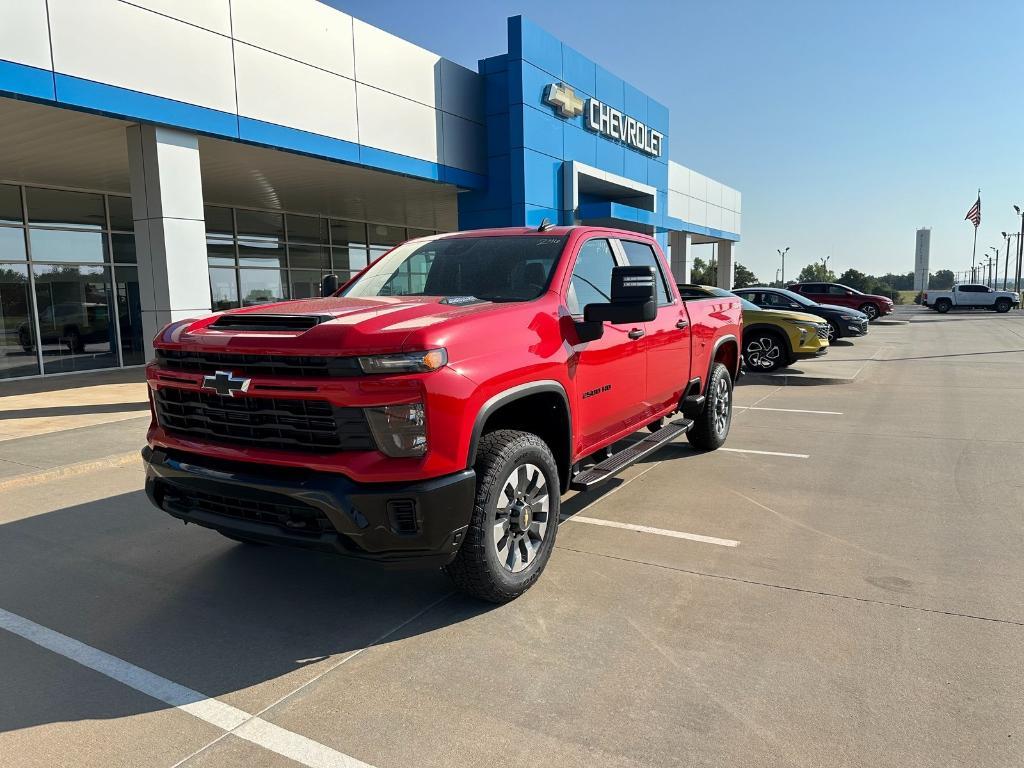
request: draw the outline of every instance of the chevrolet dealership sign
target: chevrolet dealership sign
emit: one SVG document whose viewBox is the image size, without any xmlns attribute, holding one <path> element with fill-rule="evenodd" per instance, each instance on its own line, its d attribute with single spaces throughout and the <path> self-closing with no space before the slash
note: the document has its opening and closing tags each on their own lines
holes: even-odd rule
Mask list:
<svg viewBox="0 0 1024 768">
<path fill-rule="evenodd" d="M 590 130 L 629 146 L 654 157 L 661 157 L 664 134 L 594 98 L 583 99 L 577 96 L 571 87 L 561 83 L 547 85 L 544 95 L 544 102 L 553 107 L 560 116 L 571 119 L 585 113 L 585 126 Z"/>
</svg>

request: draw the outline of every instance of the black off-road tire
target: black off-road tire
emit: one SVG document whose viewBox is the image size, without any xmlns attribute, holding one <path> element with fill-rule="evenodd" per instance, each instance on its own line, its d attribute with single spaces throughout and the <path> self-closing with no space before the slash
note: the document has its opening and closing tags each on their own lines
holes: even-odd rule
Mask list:
<svg viewBox="0 0 1024 768">
<path fill-rule="evenodd" d="M 480 440 L 475 467 L 477 476 L 476 493 L 471 519 L 462 544 L 454 560 L 443 568 L 459 590 L 479 599 L 500 604 L 506 603 L 525 593 L 539 578 L 553 550 L 560 512 L 560 489 L 557 465 L 547 444 L 534 434 L 515 430 L 499 430 L 485 434 Z M 499 562 L 492 539 L 498 501 L 503 489 L 499 487 L 515 467 L 533 463 L 543 473 L 548 493 L 547 529 L 532 562 L 516 574 L 508 570 Z"/>
<path fill-rule="evenodd" d="M 947 313 L 951 308 L 951 302 L 947 299 L 943 298 L 938 300 L 935 304 L 934 308 L 937 312 L 942 313 Z"/>
<path fill-rule="evenodd" d="M 1011 307 L 1011 303 L 1009 299 L 998 299 L 995 305 L 995 311 L 999 313 L 1005 313 L 1009 311 Z"/>
<path fill-rule="evenodd" d="M 733 406 L 733 380 L 727 368 L 722 363 L 715 363 L 712 367 L 707 388 L 704 408 L 695 420 L 695 424 L 687 433 L 687 438 L 691 445 L 700 450 L 707 451 L 715 450 L 724 445 L 730 429 Z M 724 424 L 722 418 L 724 412 Z"/>
</svg>

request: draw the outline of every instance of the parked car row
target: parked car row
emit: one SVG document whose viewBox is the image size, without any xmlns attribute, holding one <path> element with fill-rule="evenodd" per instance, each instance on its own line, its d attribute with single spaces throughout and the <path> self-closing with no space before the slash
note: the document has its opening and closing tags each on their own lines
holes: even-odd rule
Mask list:
<svg viewBox="0 0 1024 768">
<path fill-rule="evenodd" d="M 768 372 L 790 365 L 799 360 L 815 358 L 826 354 L 830 343 L 838 339 L 862 336 L 868 333 L 870 320 L 891 312 L 891 304 L 883 311 L 873 300 L 889 301 L 883 297 L 860 294 L 860 301 L 872 300 L 870 304 L 876 311 L 873 316 L 849 306 L 817 303 L 809 295 L 833 295 L 829 292 L 821 293 L 821 286 L 833 286 L 848 291 L 853 290 L 836 284 L 797 284 L 790 287 L 809 289 L 802 292 L 786 289 L 761 286 L 728 290 L 709 286 L 680 284 L 678 288 L 683 298 L 738 297 L 743 305 L 743 362 L 749 371 Z M 837 291 L 834 295 L 842 295 L 848 304 L 858 301 L 853 294 L 841 294 Z"/>
</svg>

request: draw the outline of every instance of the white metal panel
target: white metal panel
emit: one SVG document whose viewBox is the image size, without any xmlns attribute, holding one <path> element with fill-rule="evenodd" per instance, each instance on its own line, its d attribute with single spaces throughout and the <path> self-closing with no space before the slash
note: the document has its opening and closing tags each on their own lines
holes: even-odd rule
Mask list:
<svg viewBox="0 0 1024 768">
<path fill-rule="evenodd" d="M 231 31 L 229 0 L 122 0 L 129 4 L 143 7 L 185 22 L 225 35 L 230 35 Z"/>
<path fill-rule="evenodd" d="M 355 19 L 354 24 L 355 67 L 356 81 L 402 96 L 432 107 L 439 107 L 440 65 L 441 57 L 395 36 Z"/>
<path fill-rule="evenodd" d="M 58 72 L 228 112 L 235 111 L 233 72 L 230 38 L 115 0 L 49 0 L 50 22 L 55 67 Z"/>
<path fill-rule="evenodd" d="M 484 123 L 483 90 L 483 79 L 478 73 L 442 58 L 439 63 L 441 76 L 441 110 L 480 123 Z"/>
<path fill-rule="evenodd" d="M 712 179 L 708 178 L 707 183 L 705 200 L 711 205 L 716 206 L 722 206 L 722 185 L 718 182 Z"/>
<path fill-rule="evenodd" d="M 690 196 L 697 200 L 706 201 L 707 197 L 707 177 L 697 172 L 691 170 L 690 177 Z"/>
<path fill-rule="evenodd" d="M 679 192 L 687 196 L 690 192 L 690 169 L 670 160 L 669 165 L 669 189 Z"/>
<path fill-rule="evenodd" d="M 357 91 L 359 122 L 359 142 L 365 145 L 439 163 L 444 163 L 440 142 L 440 125 L 441 113 L 427 106 L 363 84 L 358 82 Z"/>
<path fill-rule="evenodd" d="M 355 88 L 352 80 L 318 69 L 243 43 L 236 43 L 235 50 L 239 111 L 240 115 L 327 136 L 354 142 L 358 136 L 356 115 Z"/>
<path fill-rule="evenodd" d="M 719 206 L 711 204 L 707 204 L 706 220 L 704 225 L 716 229 L 722 229 L 722 210 Z"/>
<path fill-rule="evenodd" d="M 687 219 L 690 223 L 702 226 L 707 226 L 707 203 L 701 200 L 691 197 L 689 200 L 689 218 Z"/>
<path fill-rule="evenodd" d="M 721 225 L 719 228 L 728 232 L 735 232 L 735 214 L 733 211 L 723 208 L 721 211 Z"/>
<path fill-rule="evenodd" d="M 486 175 L 486 138 L 484 126 L 451 114 L 440 113 L 442 120 L 443 158 L 446 165 Z"/>
<path fill-rule="evenodd" d="M 742 214 L 737 211 L 734 215 L 734 227 L 731 231 L 737 234 L 741 234 L 742 230 Z"/>
<path fill-rule="evenodd" d="M 689 197 L 680 192 L 670 189 L 668 192 L 668 209 L 667 213 L 669 216 L 679 218 L 685 221 L 689 221 Z"/>
<path fill-rule="evenodd" d="M 45 0 L 0 0 L 0 59 L 44 69 L 51 69 L 50 47 Z"/>
<path fill-rule="evenodd" d="M 742 194 L 737 190 L 735 190 L 734 200 L 735 204 L 734 211 L 739 215 L 742 211 Z M 739 232 L 738 228 L 736 231 Z"/>
<path fill-rule="evenodd" d="M 236 39 L 350 78 L 354 78 L 352 32 L 352 17 L 316 0 L 232 0 L 231 9 L 234 35 Z"/>
</svg>

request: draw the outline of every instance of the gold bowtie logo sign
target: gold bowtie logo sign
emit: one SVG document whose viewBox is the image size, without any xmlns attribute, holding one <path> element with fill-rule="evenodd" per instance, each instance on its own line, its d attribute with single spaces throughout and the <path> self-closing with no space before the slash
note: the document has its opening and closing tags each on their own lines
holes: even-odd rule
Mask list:
<svg viewBox="0 0 1024 768">
<path fill-rule="evenodd" d="M 572 87 L 562 84 L 549 84 L 545 90 L 544 100 L 548 105 L 553 106 L 562 117 L 572 118 L 583 114 L 584 103 L 583 99 L 577 96 Z"/>
</svg>

